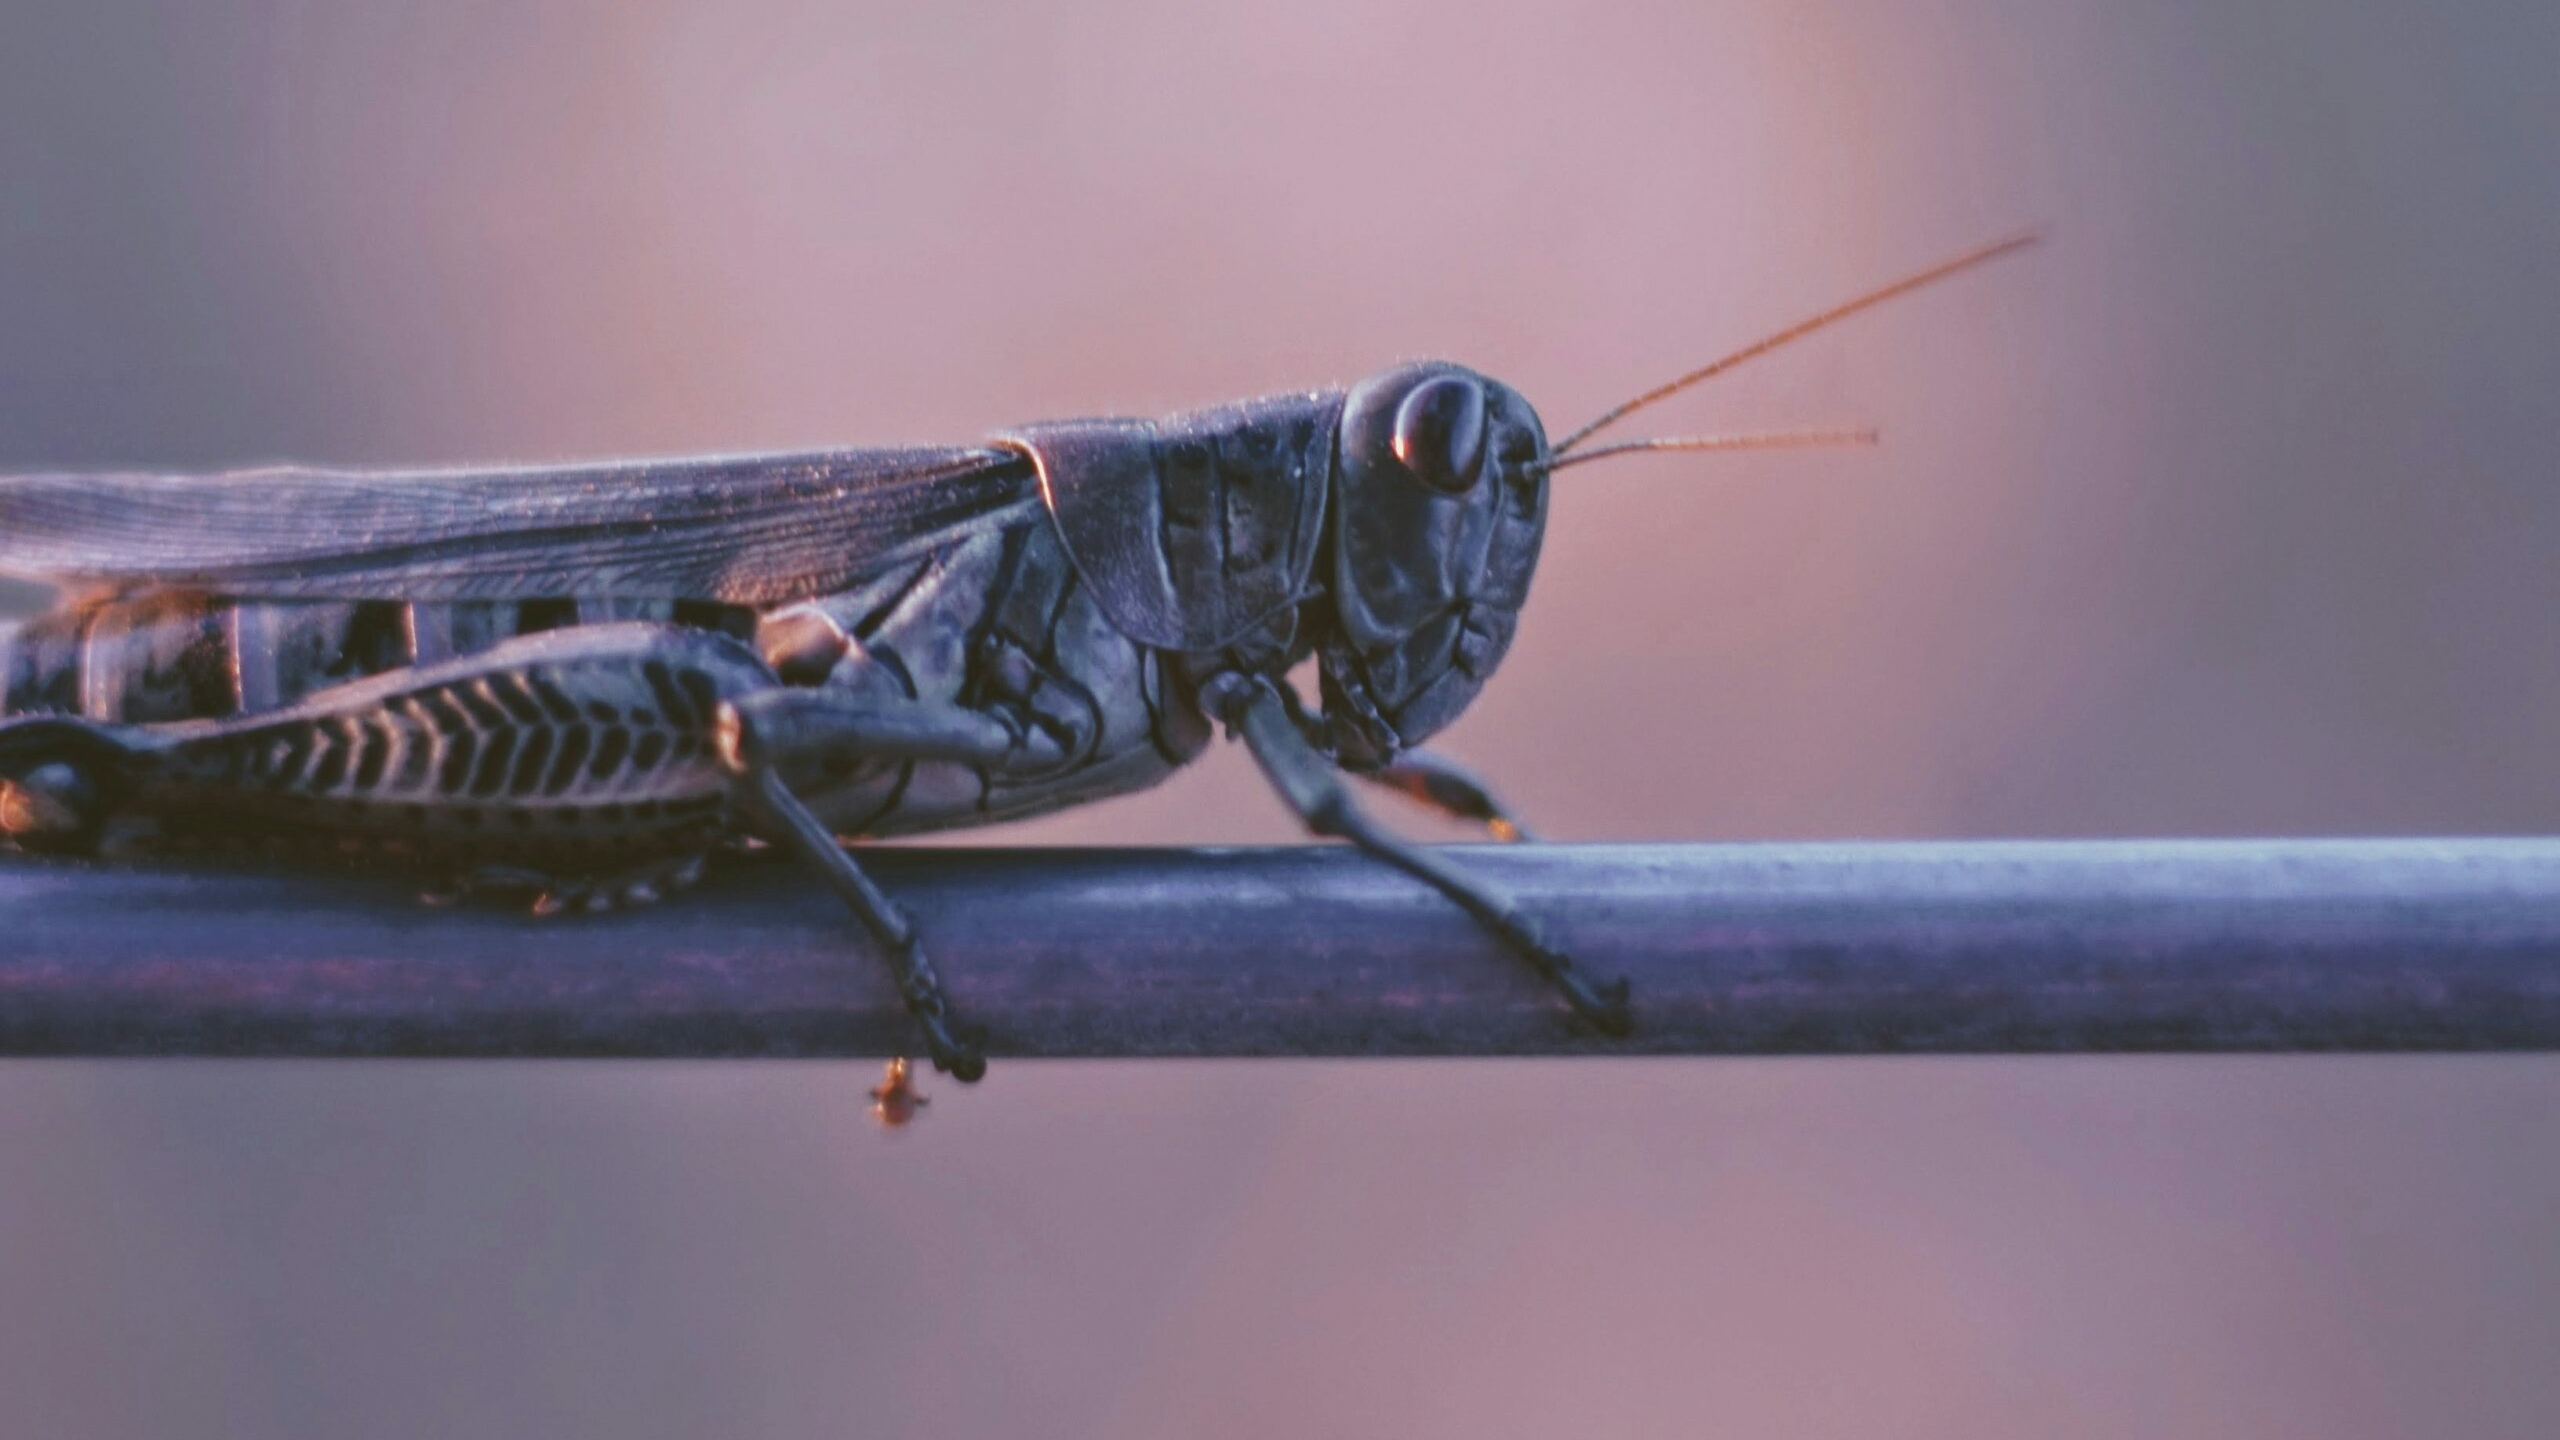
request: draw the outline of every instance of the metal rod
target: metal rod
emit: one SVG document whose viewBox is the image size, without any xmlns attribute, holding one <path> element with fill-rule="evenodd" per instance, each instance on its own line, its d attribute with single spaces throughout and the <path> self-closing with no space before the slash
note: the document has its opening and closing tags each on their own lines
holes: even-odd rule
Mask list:
<svg viewBox="0 0 2560 1440">
<path fill-rule="evenodd" d="M 1595 973 L 1634 979 L 1637 1032 L 1618 1042 L 1577 1027 L 1543 984 L 1421 884 L 1336 847 L 1184 851 L 871 849 L 865 859 L 917 920 L 965 1017 L 990 1028 L 990 1053 L 1018 1056 L 1692 1054 L 1971 1052 L 2560 1049 L 2560 840 L 2389 840 L 1462 847 L 1456 856 L 1513 890 Z M 914 1045 L 896 995 L 833 897 L 795 867 L 742 858 L 696 892 L 642 913 L 537 920 L 498 910 L 424 910 L 394 883 L 177 868 L 126 869 L 13 859 L 0 864 L 0 1055 L 879 1056 Z"/>
</svg>

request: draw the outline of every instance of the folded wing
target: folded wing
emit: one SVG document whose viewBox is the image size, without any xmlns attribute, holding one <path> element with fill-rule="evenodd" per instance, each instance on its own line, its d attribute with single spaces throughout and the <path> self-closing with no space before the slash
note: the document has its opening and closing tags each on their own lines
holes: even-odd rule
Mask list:
<svg viewBox="0 0 2560 1440">
<path fill-rule="evenodd" d="M 1030 464 L 1012 451 L 974 448 L 902 448 L 716 457 L 515 469 L 361 471 L 273 468 L 194 476 L 53 474 L 0 477 L 0 572 L 83 587 L 187 586 L 245 598 L 461 600 L 619 594 L 769 605 L 838 590 L 902 557 L 924 553 L 1040 504 Z"/>
</svg>

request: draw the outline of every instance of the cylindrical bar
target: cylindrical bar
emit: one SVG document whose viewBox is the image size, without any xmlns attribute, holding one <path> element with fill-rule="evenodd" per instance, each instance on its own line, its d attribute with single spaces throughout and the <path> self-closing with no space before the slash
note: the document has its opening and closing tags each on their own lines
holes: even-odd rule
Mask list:
<svg viewBox="0 0 2560 1440">
<path fill-rule="evenodd" d="M 1440 896 L 1353 851 L 1327 847 L 1187 851 L 873 849 L 864 861 L 910 910 L 964 1017 L 987 1028 L 995 1056 L 1259 1056 L 2560 1049 L 2560 840 L 2373 840 L 1460 847 L 1455 857 L 1506 887 L 1588 968 L 1634 981 L 1636 1034 L 1617 1041 L 1582 1028 L 1540 981 Z M 700 889 L 643 912 L 538 919 L 495 908 L 424 909 L 391 882 L 171 867 L 120 868 L 16 859 L 0 862 L 0 1055 L 878 1056 L 915 1044 L 884 967 L 825 888 L 787 862 L 742 856 Z"/>
</svg>

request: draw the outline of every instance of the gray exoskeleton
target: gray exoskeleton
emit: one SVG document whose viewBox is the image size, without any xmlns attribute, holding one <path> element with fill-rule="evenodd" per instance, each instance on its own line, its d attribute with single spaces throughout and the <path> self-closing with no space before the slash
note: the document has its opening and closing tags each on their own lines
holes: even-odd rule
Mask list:
<svg viewBox="0 0 2560 1440">
<path fill-rule="evenodd" d="M 0 481 L 0 568 L 65 585 L 66 602 L 8 637 L 0 826 L 26 847 L 79 850 L 170 837 L 306 836 L 463 873 L 534 877 L 553 903 L 667 884 L 735 834 L 790 847 L 815 862 L 889 954 L 937 1066 L 969 1078 L 984 1066 L 906 921 L 838 842 L 1020 817 L 1152 784 L 1198 753 L 1219 724 L 1239 734 L 1313 829 L 1353 839 L 1447 891 L 1546 971 L 1595 1023 L 1625 1028 L 1623 993 L 1589 984 L 1502 895 L 1370 823 L 1344 790 L 1337 764 L 1505 823 L 1482 788 L 1412 749 L 1457 715 L 1508 646 L 1543 531 L 1549 453 L 1534 411 L 1507 388 L 1455 365 L 1408 365 L 1347 390 L 1291 394 L 1167 418 L 1024 426 L 979 449 L 884 450 L 540 470 L 359 474 L 280 469 L 213 476 L 29 476 Z M 1321 713 L 1296 704 L 1283 677 L 1311 653 L 1324 674 Z"/>
</svg>

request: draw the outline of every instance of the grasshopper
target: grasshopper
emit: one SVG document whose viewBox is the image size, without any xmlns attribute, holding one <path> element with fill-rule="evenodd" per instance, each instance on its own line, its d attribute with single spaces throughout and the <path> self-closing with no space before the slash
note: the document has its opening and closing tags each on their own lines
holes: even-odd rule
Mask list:
<svg viewBox="0 0 2560 1440">
<path fill-rule="evenodd" d="M 1403 364 L 1347 387 L 1275 395 L 1165 417 L 1029 423 L 977 444 L 508 469 L 354 472 L 281 467 L 202 476 L 38 474 L 0 478 L 0 570 L 60 586 L 61 603 L 0 640 L 0 832 L 25 850 L 96 854 L 171 843 L 312 842 L 483 886 L 525 885 L 551 911 L 644 901 L 691 878 L 716 846 L 749 840 L 792 851 L 839 895 L 886 959 L 935 1067 L 968 1082 L 984 1073 L 983 1035 L 957 1015 L 913 926 L 842 842 L 1020 818 L 1150 786 L 1201 753 L 1220 728 L 1240 739 L 1311 833 L 1343 839 L 1444 893 L 1552 985 L 1582 1023 L 1623 1035 L 1633 1023 L 1625 982 L 1594 979 L 1505 893 L 1373 820 L 1345 777 L 1379 783 L 1516 840 L 1528 829 L 1470 773 L 1418 747 L 1463 712 L 1510 647 L 1541 545 L 1551 476 L 1570 465 L 1637 451 L 1873 441 L 1861 431 L 1583 443 L 1623 416 L 1837 320 L 2024 246 L 2031 234 L 1983 247 L 1865 294 L 1627 401 L 1554 444 L 1521 394 L 1480 372 L 1438 361 Z M 1286 678 L 1312 656 L 1322 678 L 1312 707 Z"/>
</svg>

